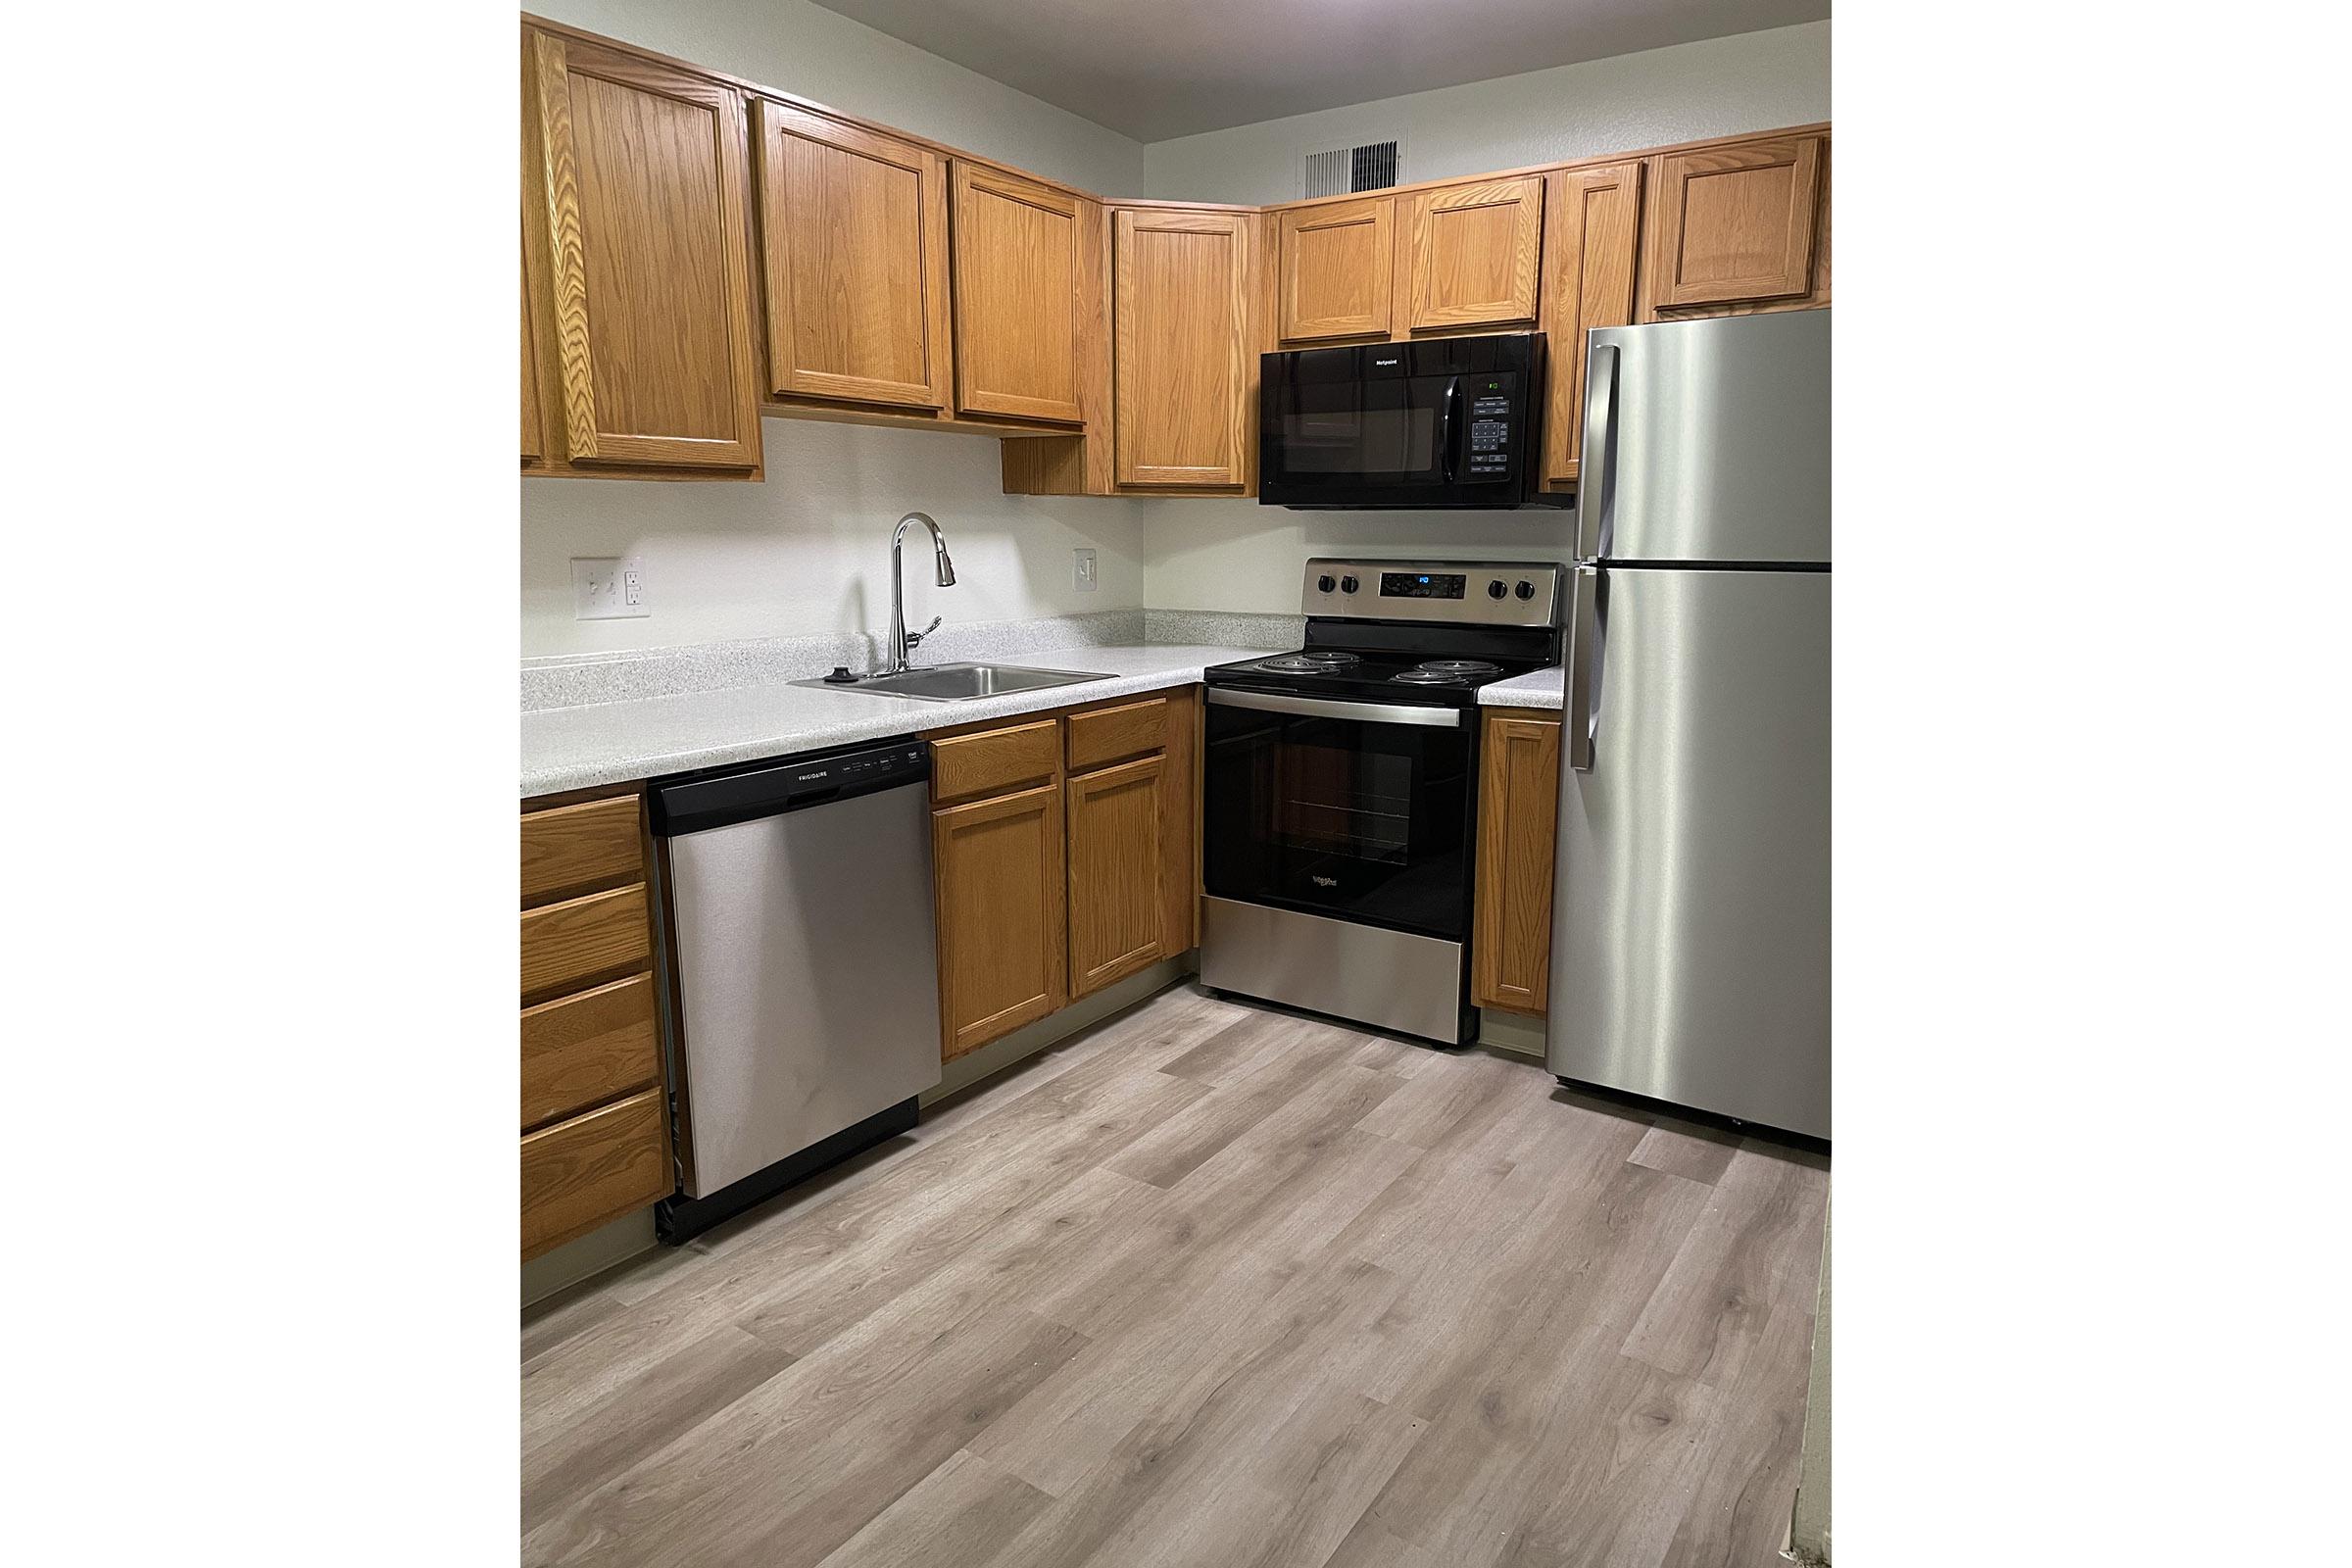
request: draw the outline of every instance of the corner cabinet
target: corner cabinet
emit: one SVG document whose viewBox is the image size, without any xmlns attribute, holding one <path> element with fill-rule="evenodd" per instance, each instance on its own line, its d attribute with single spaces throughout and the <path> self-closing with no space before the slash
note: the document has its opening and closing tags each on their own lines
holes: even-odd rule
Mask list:
<svg viewBox="0 0 2352 1568">
<path fill-rule="evenodd" d="M 1102 206 L 1065 191 L 956 159 L 952 173 L 956 404 L 961 412 L 1077 424 L 1086 419 L 1084 355 L 1101 295 Z"/>
<path fill-rule="evenodd" d="M 1257 226 L 1252 214 L 1120 208 L 1112 214 L 1113 407 L 1114 482 L 1122 486 L 1243 489 L 1253 479 L 1257 368 L 1253 301 Z"/>
<path fill-rule="evenodd" d="M 750 151 L 742 95 L 730 86 L 629 52 L 526 28 L 523 34 L 526 177 L 525 294 L 537 372 L 542 454 L 552 467 L 745 477 L 760 467 L 760 436 L 746 195 Z"/>
<path fill-rule="evenodd" d="M 1424 189 L 1401 198 L 1403 265 L 1409 281 L 1404 325 L 1407 331 L 1500 329 L 1532 325 L 1537 316 L 1545 180 L 1540 174 Z"/>
<path fill-rule="evenodd" d="M 1772 310 L 1817 308 L 1829 304 L 1827 137 L 1823 133 L 1765 137 L 1660 155 L 1648 160 L 1653 197 L 1643 268 L 1644 320 Z"/>
<path fill-rule="evenodd" d="M 956 1057 L 1197 944 L 1197 856 L 1195 833 L 1198 708 L 1190 690 L 948 731 L 932 736 L 935 906 L 938 920 L 942 1059 Z"/>
<path fill-rule="evenodd" d="M 1562 726 L 1558 714 L 1544 710 L 1489 709 L 1483 716 L 1473 944 L 1473 1001 L 1479 1005 L 1540 1015 L 1546 1009 Z"/>
<path fill-rule="evenodd" d="M 1554 172 L 1546 176 L 1546 230 L 1544 253 L 1543 328 L 1547 338 L 1548 406 L 1546 410 L 1543 480 L 1547 487 L 1573 486 L 1580 468 L 1586 368 L 1585 336 L 1590 329 L 1632 324 L 1635 319 L 1643 170 L 1639 161 Z"/>
<path fill-rule="evenodd" d="M 805 397 L 937 410 L 951 402 L 947 160 L 925 148 L 762 97 L 755 103 L 760 154 L 758 186 L 767 322 L 767 391 L 779 397 Z"/>
</svg>

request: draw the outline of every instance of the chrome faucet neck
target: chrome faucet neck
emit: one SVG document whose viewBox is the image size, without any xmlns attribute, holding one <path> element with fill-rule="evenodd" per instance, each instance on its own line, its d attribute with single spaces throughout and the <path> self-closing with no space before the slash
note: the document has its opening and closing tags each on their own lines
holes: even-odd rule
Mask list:
<svg viewBox="0 0 2352 1568">
<path fill-rule="evenodd" d="M 904 673 L 909 666 L 907 657 L 910 650 L 941 623 L 938 616 L 923 631 L 909 634 L 905 622 L 903 569 L 903 539 L 909 526 L 920 522 L 932 536 L 937 565 L 937 579 L 942 586 L 953 585 L 954 575 L 942 530 L 927 514 L 912 511 L 898 520 L 891 537 L 891 566 L 892 613 L 885 666 L 879 673 L 892 674 Z"/>
</svg>

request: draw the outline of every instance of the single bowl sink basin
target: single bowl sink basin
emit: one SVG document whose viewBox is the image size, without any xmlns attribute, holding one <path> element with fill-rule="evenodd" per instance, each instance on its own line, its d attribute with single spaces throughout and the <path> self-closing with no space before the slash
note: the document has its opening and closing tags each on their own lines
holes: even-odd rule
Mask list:
<svg viewBox="0 0 2352 1568">
<path fill-rule="evenodd" d="M 1111 678 L 1105 673 L 1051 669 L 1003 664 L 963 662 L 923 667 L 897 674 L 861 678 L 851 684 L 832 683 L 832 690 L 888 695 L 924 701 L 949 702 L 1054 687 Z M 829 684 L 821 680 L 804 680 L 793 684 L 813 686 Z"/>
</svg>

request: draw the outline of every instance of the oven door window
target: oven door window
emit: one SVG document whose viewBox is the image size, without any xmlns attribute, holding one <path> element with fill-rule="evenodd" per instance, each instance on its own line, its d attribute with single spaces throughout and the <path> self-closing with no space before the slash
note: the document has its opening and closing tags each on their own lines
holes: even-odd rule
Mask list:
<svg viewBox="0 0 2352 1568">
<path fill-rule="evenodd" d="M 1277 480 L 1298 486 L 1381 484 L 1385 486 L 1437 486 L 1445 483 L 1445 455 L 1440 446 L 1445 432 L 1447 376 L 1289 383 L 1278 390 L 1279 439 L 1268 453 Z"/>
<path fill-rule="evenodd" d="M 1284 906 L 1453 940 L 1467 938 L 1472 819 L 1471 730 L 1284 714 L 1209 704 L 1204 769 L 1203 881 L 1211 896 Z"/>
</svg>

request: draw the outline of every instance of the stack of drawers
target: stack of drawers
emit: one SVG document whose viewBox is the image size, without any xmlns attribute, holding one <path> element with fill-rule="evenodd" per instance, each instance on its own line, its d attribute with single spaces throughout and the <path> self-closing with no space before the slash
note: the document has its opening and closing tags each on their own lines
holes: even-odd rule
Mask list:
<svg viewBox="0 0 2352 1568">
<path fill-rule="evenodd" d="M 658 1036 L 640 796 L 632 793 L 562 804 L 525 803 L 520 831 L 520 1080 L 521 1256 L 526 1259 L 668 1196 L 673 1181 Z"/>
</svg>

